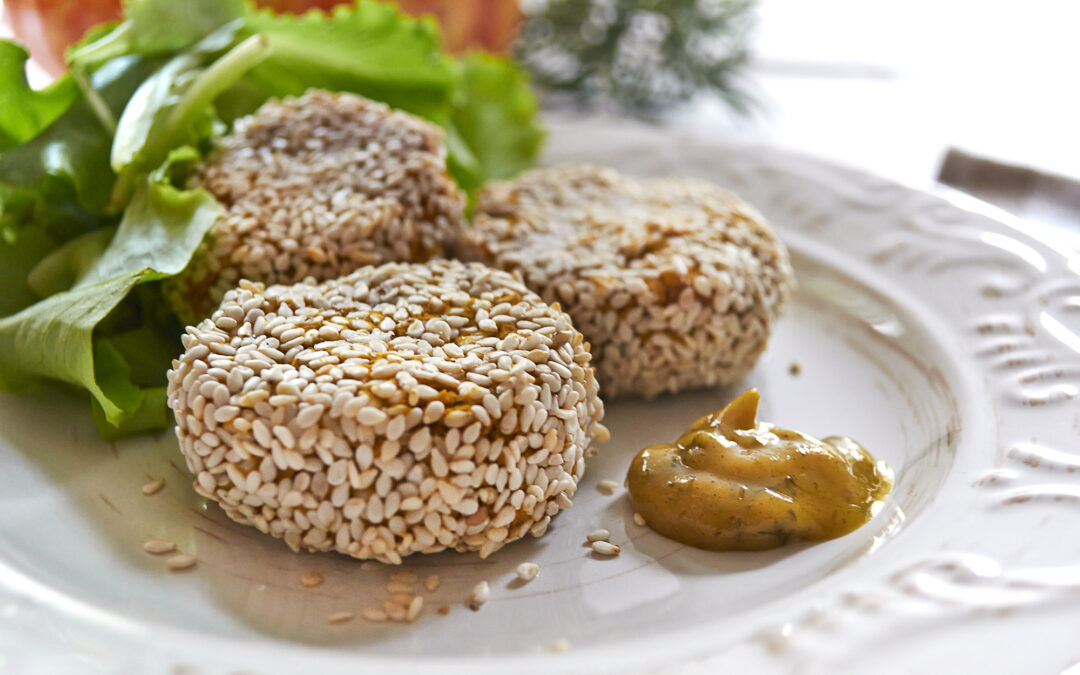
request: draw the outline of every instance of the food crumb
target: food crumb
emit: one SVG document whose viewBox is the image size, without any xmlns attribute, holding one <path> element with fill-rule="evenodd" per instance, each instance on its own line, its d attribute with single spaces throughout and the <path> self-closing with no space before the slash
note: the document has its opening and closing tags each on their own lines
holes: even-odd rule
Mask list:
<svg viewBox="0 0 1080 675">
<path fill-rule="evenodd" d="M 517 578 L 523 582 L 527 583 L 533 580 L 538 576 L 540 569 L 538 564 L 531 562 L 522 562 L 516 569 Z"/>
<path fill-rule="evenodd" d="M 450 612 L 450 607 L 447 605 L 443 605 L 438 608 L 437 613 L 442 616 L 447 616 Z"/>
<path fill-rule="evenodd" d="M 431 574 L 425 578 L 424 582 L 424 586 L 428 592 L 432 592 L 436 591 L 439 586 L 440 582 L 439 576 L 435 574 Z"/>
<path fill-rule="evenodd" d="M 561 653 L 565 652 L 570 648 L 570 644 L 568 640 L 564 638 L 560 638 L 551 643 L 548 648 L 551 653 Z"/>
<path fill-rule="evenodd" d="M 318 586 L 323 583 L 323 578 L 321 574 L 314 572 L 306 572 L 300 576 L 300 582 L 304 587 L 311 588 Z"/>
<path fill-rule="evenodd" d="M 144 543 L 143 547 L 145 552 L 153 555 L 157 555 L 172 552 L 176 550 L 176 547 L 175 543 L 168 541 L 156 539 L 150 539 Z"/>
<path fill-rule="evenodd" d="M 490 595 L 490 587 L 487 581 L 480 581 L 472 589 L 468 603 L 468 607 L 474 611 L 478 611 L 482 605 L 486 603 Z"/>
<path fill-rule="evenodd" d="M 801 371 L 801 364 L 797 361 L 793 361 L 789 367 L 789 373 L 793 376 L 798 376 Z"/>
<path fill-rule="evenodd" d="M 148 496 L 156 494 L 164 487 L 166 482 L 164 478 L 160 478 L 144 484 L 141 489 L 143 495 Z"/>
<path fill-rule="evenodd" d="M 188 569 L 192 567 L 196 564 L 196 557 L 190 554 L 180 554 L 169 558 L 166 562 L 167 568 L 171 571 L 179 571 Z"/>
<path fill-rule="evenodd" d="M 598 482 L 597 485 L 597 490 L 605 495 L 612 495 L 619 488 L 619 484 L 614 481 L 605 479 Z"/>
<path fill-rule="evenodd" d="M 592 543 L 592 550 L 599 555 L 610 556 L 617 556 L 621 551 L 620 547 L 607 541 L 601 541 L 599 540 Z"/>
<path fill-rule="evenodd" d="M 327 616 L 327 624 L 338 624 L 347 622 L 352 620 L 355 616 L 354 612 L 345 611 L 332 613 Z"/>
</svg>

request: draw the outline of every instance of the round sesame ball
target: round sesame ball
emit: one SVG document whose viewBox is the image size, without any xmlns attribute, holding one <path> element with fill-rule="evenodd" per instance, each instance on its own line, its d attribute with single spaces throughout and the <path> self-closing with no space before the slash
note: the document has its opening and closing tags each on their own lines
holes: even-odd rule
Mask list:
<svg viewBox="0 0 1080 675">
<path fill-rule="evenodd" d="M 548 302 L 560 302 L 589 341 L 604 397 L 635 395 L 649 397 L 665 392 L 733 383 L 746 376 L 764 349 L 772 326 L 795 284 L 787 251 L 772 229 L 755 210 L 731 193 L 707 182 L 681 178 L 641 179 L 624 176 L 611 169 L 589 165 L 570 165 L 531 171 L 511 181 L 489 184 L 477 197 L 473 227 L 462 232 L 458 255 L 517 273 Z"/>
<path fill-rule="evenodd" d="M 241 278 L 268 283 L 295 283 L 311 275 L 320 280 L 336 278 L 361 266 L 391 261 L 421 262 L 441 256 L 456 238 L 462 222 L 464 198 L 447 171 L 442 130 L 429 122 L 355 95 L 313 91 L 301 97 L 268 101 L 250 116 L 238 120 L 200 168 L 192 183 L 207 189 L 226 210 L 185 273 L 168 285 L 168 297 L 181 318 L 190 323 L 206 318 L 221 299 Z"/>
<path fill-rule="evenodd" d="M 473 263 L 437 261 L 426 264 L 392 263 L 362 268 L 338 280 L 271 286 L 245 281 L 226 294 L 217 312 L 183 335 L 185 350 L 168 373 L 168 398 L 182 451 L 200 494 L 218 502 L 231 518 L 279 538 L 295 550 L 330 551 L 397 564 L 409 554 L 468 549 L 486 556 L 524 535 L 542 536 L 555 513 L 569 507 L 594 442 L 607 440 L 602 404 L 585 342 L 564 311 L 546 303 L 510 274 Z"/>
</svg>

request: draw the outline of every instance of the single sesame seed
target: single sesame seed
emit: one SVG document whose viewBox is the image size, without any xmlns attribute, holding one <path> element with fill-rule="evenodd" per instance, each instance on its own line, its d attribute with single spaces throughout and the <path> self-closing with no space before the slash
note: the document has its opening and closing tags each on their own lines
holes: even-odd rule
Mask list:
<svg viewBox="0 0 1080 675">
<path fill-rule="evenodd" d="M 614 481 L 605 479 L 598 482 L 597 485 L 597 490 L 606 495 L 612 495 L 620 486 Z"/>
<path fill-rule="evenodd" d="M 374 607 L 364 607 L 361 612 L 362 618 L 370 622 L 381 623 L 387 621 L 387 614 L 381 609 Z"/>
<path fill-rule="evenodd" d="M 411 622 L 415 620 L 419 615 L 422 609 L 424 600 L 422 596 L 415 596 L 408 606 L 406 617 L 406 621 Z"/>
<path fill-rule="evenodd" d="M 633 515 L 633 520 L 636 525 L 641 526 L 646 526 L 646 521 L 640 513 L 636 512 Z"/>
<path fill-rule="evenodd" d="M 533 580 L 538 576 L 540 569 L 538 564 L 531 562 L 522 562 L 516 569 L 517 578 L 523 582 L 527 583 Z"/>
<path fill-rule="evenodd" d="M 188 569 L 192 567 L 196 564 L 196 557 L 190 554 L 180 554 L 168 558 L 166 562 L 167 568 L 171 571 L 179 571 Z"/>
<path fill-rule="evenodd" d="M 314 405 L 305 408 L 297 415 L 296 420 L 297 426 L 303 429 L 313 426 L 321 417 L 325 408 L 321 405 Z"/>
<path fill-rule="evenodd" d="M 157 555 L 172 552 L 176 550 L 176 547 L 175 543 L 168 541 L 156 539 L 150 539 L 144 543 L 143 548 L 145 552 L 153 555 Z"/>
<path fill-rule="evenodd" d="M 426 577 L 424 581 L 424 586 L 428 592 L 432 592 L 436 591 L 440 584 L 440 580 L 439 576 L 435 574 L 431 574 Z"/>
<path fill-rule="evenodd" d="M 311 588 L 316 587 L 322 584 L 324 579 L 323 579 L 322 575 L 316 572 L 306 572 L 300 576 L 300 582 L 304 587 Z"/>
<path fill-rule="evenodd" d="M 442 616 L 446 616 L 450 614 L 451 608 L 447 605 L 443 605 L 438 608 L 437 613 Z"/>
<path fill-rule="evenodd" d="M 385 412 L 375 407 L 364 407 L 357 414 L 357 421 L 368 426 L 375 426 L 386 420 L 387 416 Z"/>
<path fill-rule="evenodd" d="M 339 624 L 348 622 L 354 619 L 355 615 L 353 612 L 345 611 L 338 612 L 332 613 L 327 616 L 327 624 Z"/>
<path fill-rule="evenodd" d="M 560 638 L 551 643 L 548 648 L 551 653 L 562 653 L 568 651 L 570 648 L 570 642 L 564 638 Z"/>
<path fill-rule="evenodd" d="M 413 589 L 413 584 L 411 584 L 395 581 L 390 581 L 387 585 L 387 590 L 391 593 L 411 593 Z"/>
<path fill-rule="evenodd" d="M 384 604 L 384 610 L 390 620 L 397 621 L 404 621 L 407 615 L 407 606 L 391 601 L 386 601 Z"/>
<path fill-rule="evenodd" d="M 596 529 L 587 534 L 586 538 L 588 542 L 605 541 L 610 540 L 610 532 L 605 529 Z"/>
<path fill-rule="evenodd" d="M 166 483 L 165 478 L 160 478 L 144 484 L 141 489 L 143 495 L 150 496 L 155 494 L 162 490 Z"/>
<path fill-rule="evenodd" d="M 617 556 L 621 551 L 620 547 L 607 541 L 594 541 L 592 544 L 592 550 L 599 555 L 610 556 Z"/>
<path fill-rule="evenodd" d="M 471 591 L 467 605 L 472 611 L 477 611 L 488 601 L 490 594 L 490 587 L 487 581 L 480 581 L 475 585 Z"/>
</svg>

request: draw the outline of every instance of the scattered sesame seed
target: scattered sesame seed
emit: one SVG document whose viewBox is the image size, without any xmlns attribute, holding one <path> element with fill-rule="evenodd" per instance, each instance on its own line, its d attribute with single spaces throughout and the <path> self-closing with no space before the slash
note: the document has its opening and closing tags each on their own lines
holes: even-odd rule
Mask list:
<svg viewBox="0 0 1080 675">
<path fill-rule="evenodd" d="M 428 592 L 432 592 L 436 591 L 440 584 L 440 579 L 438 575 L 432 574 L 426 577 L 424 581 L 424 586 Z"/>
<path fill-rule="evenodd" d="M 388 619 L 386 613 L 381 609 L 374 607 L 366 607 L 362 609 L 361 614 L 362 618 L 368 621 L 378 623 L 384 622 Z"/>
<path fill-rule="evenodd" d="M 486 603 L 490 595 L 490 587 L 487 581 L 480 581 L 472 589 L 467 606 L 474 611 L 478 611 L 482 605 Z"/>
<path fill-rule="evenodd" d="M 619 488 L 619 484 L 614 481 L 605 479 L 598 482 L 597 487 L 598 491 L 605 495 L 612 495 Z"/>
<path fill-rule="evenodd" d="M 157 555 L 172 552 L 176 550 L 176 546 L 175 543 L 168 541 L 156 539 L 150 539 L 144 543 L 143 547 L 145 552 L 153 555 Z"/>
<path fill-rule="evenodd" d="M 451 609 L 449 605 L 444 605 L 437 608 L 437 613 L 442 616 L 446 616 L 450 614 Z"/>
<path fill-rule="evenodd" d="M 339 624 L 348 622 L 354 619 L 355 615 L 353 612 L 345 611 L 332 613 L 327 616 L 327 624 Z"/>
<path fill-rule="evenodd" d="M 390 581 L 410 585 L 414 585 L 419 582 L 419 577 L 415 573 L 402 571 L 392 573 L 389 577 Z"/>
<path fill-rule="evenodd" d="M 179 554 L 169 558 L 166 562 L 167 568 L 171 571 L 179 571 L 188 569 L 192 567 L 196 564 L 196 557 L 190 554 Z"/>
<path fill-rule="evenodd" d="M 397 621 L 404 621 L 407 614 L 407 607 L 399 603 L 394 602 L 391 600 L 384 603 L 384 610 L 390 620 Z"/>
<path fill-rule="evenodd" d="M 606 541 L 610 539 L 610 532 L 605 529 L 596 529 L 585 536 L 588 542 Z"/>
<path fill-rule="evenodd" d="M 592 544 L 592 550 L 599 555 L 610 556 L 616 556 L 620 553 L 621 549 L 620 547 L 607 541 L 594 541 Z"/>
<path fill-rule="evenodd" d="M 390 581 L 387 585 L 387 591 L 391 593 L 411 593 L 415 585 L 394 581 Z"/>
<path fill-rule="evenodd" d="M 597 375 L 605 398 L 632 395 L 649 397 L 668 391 L 733 383 L 743 379 L 765 347 L 771 326 L 793 290 L 794 278 L 786 249 L 761 215 L 730 192 L 699 180 L 673 178 L 641 179 L 624 176 L 611 169 L 589 165 L 568 165 L 525 172 L 513 180 L 488 183 L 475 198 L 473 226 L 463 230 L 457 249 L 458 256 L 517 273 L 548 302 L 559 302 L 591 344 Z"/>
<path fill-rule="evenodd" d="M 551 643 L 548 648 L 551 653 L 562 653 L 568 651 L 571 645 L 569 641 L 564 638 L 560 638 Z"/>
<path fill-rule="evenodd" d="M 419 615 L 422 609 L 424 600 L 422 596 L 415 596 L 410 603 L 407 610 L 406 621 L 411 622 L 415 620 Z"/>
<path fill-rule="evenodd" d="M 322 575 L 316 572 L 306 572 L 300 576 L 300 583 L 305 587 L 311 588 L 316 587 L 322 584 L 324 580 Z"/>
<path fill-rule="evenodd" d="M 532 581 L 538 576 L 540 569 L 538 564 L 531 562 L 523 562 L 517 566 L 516 573 L 519 580 L 526 583 Z"/>
<path fill-rule="evenodd" d="M 646 521 L 640 513 L 636 512 L 633 515 L 633 521 L 636 525 L 641 526 L 646 526 Z"/>
<path fill-rule="evenodd" d="M 164 478 L 160 478 L 144 484 L 141 489 L 143 495 L 148 496 L 154 495 L 164 487 L 166 482 Z"/>
</svg>

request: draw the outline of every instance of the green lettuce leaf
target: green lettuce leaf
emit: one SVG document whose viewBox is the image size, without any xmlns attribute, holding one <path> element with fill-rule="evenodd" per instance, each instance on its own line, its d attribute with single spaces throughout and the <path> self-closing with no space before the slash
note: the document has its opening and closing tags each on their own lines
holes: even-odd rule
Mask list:
<svg viewBox="0 0 1080 675">
<path fill-rule="evenodd" d="M 27 143 L 0 154 L 0 208 L 6 214 L 20 206 L 30 211 L 22 218 L 39 222 L 48 219 L 38 211 L 65 205 L 74 220 L 84 220 L 88 229 L 100 224 L 100 218 L 94 214 L 106 214 L 115 178 L 109 162 L 112 138 L 88 102 L 81 97 L 47 128 Z M 160 64 L 135 57 L 126 57 L 105 63 L 91 78 L 92 86 L 115 116 L 119 117 L 134 91 Z"/>
<path fill-rule="evenodd" d="M 9 41 L 0 40 L 0 153 L 30 140 L 50 124 L 72 104 L 79 92 L 71 78 L 61 78 L 51 85 L 39 91 L 31 89 L 26 79 L 25 66 L 28 54 L 24 48 Z"/>
<path fill-rule="evenodd" d="M 36 302 L 40 297 L 31 286 L 29 276 L 42 259 L 46 258 L 54 248 L 55 242 L 43 230 L 34 228 L 23 232 L 13 230 L 10 234 L 11 242 L 5 237 L 0 237 L 0 292 L 0 318 L 13 314 Z"/>
<path fill-rule="evenodd" d="M 53 250 L 36 265 L 26 277 L 27 284 L 38 298 L 45 298 L 73 287 L 78 281 L 84 278 L 108 247 L 117 229 L 111 227 L 94 230 L 71 240 Z M 38 231 L 30 228 L 27 233 L 33 233 Z"/>
<path fill-rule="evenodd" d="M 58 293 L 0 321 L 0 389 L 20 389 L 47 377 L 87 389 L 100 407 L 106 420 L 115 425 L 138 410 L 142 399 L 138 387 L 131 382 L 116 348 L 94 346 L 94 329 L 117 307 L 137 284 L 179 273 L 188 263 L 200 242 L 222 211 L 210 194 L 202 190 L 180 191 L 168 185 L 147 181 L 138 189 L 110 246 L 85 275 L 72 289 Z"/>
<path fill-rule="evenodd" d="M 508 60 L 485 54 L 471 54 L 460 65 L 448 139 L 449 147 L 458 149 L 452 155 L 458 180 L 466 190 L 473 190 L 486 180 L 512 177 L 534 163 L 543 144 L 544 132 L 537 122 L 538 104 L 525 73 Z"/>
<path fill-rule="evenodd" d="M 109 31 L 81 43 L 68 52 L 68 62 L 74 66 L 88 68 L 107 60 L 133 54 L 146 56 L 171 53 L 194 44 L 226 24 L 244 17 L 250 12 L 250 4 L 242 0 L 127 0 L 124 4 L 124 21 Z"/>
<path fill-rule="evenodd" d="M 133 411 L 115 424 L 108 420 L 103 408 L 95 399 L 92 403 L 92 414 L 100 435 L 105 442 L 114 442 L 130 436 L 156 431 L 170 427 L 174 422 L 174 417 L 167 404 L 167 386 L 139 389 L 139 402 Z"/>
<path fill-rule="evenodd" d="M 260 91 L 265 97 L 299 95 L 312 88 L 354 92 L 438 122 L 446 121 L 452 94 L 453 80 L 452 61 L 440 51 L 437 27 L 431 19 L 419 20 L 404 16 L 391 4 L 361 0 L 354 6 L 338 6 L 330 15 L 312 11 L 299 17 L 274 14 L 268 11 L 254 12 L 246 21 L 247 30 L 265 37 L 270 44 L 271 56 L 249 76 L 250 87 Z"/>
</svg>

